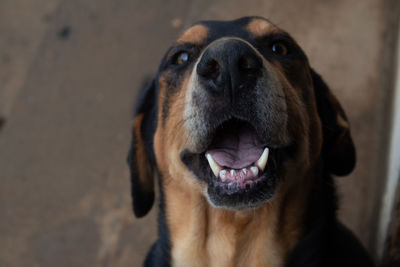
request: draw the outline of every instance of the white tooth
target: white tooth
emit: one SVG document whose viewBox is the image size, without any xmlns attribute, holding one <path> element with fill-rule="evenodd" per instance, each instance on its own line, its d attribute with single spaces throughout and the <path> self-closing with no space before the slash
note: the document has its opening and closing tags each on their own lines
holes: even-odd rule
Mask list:
<svg viewBox="0 0 400 267">
<path fill-rule="evenodd" d="M 247 169 L 245 168 L 243 168 L 242 171 L 246 176 L 247 173 Z"/>
<path fill-rule="evenodd" d="M 257 160 L 256 165 L 261 171 L 264 171 L 266 165 L 268 160 L 269 151 L 270 150 L 266 147 L 263 152 L 259 159 Z"/>
<path fill-rule="evenodd" d="M 232 177 L 234 176 L 235 172 L 232 168 L 230 172 L 230 173 Z"/>
<path fill-rule="evenodd" d="M 222 168 L 213 158 L 210 154 L 206 154 L 206 157 L 210 166 L 212 170 L 212 171 L 217 178 L 220 171 Z"/>
<path fill-rule="evenodd" d="M 219 172 L 219 176 L 222 182 L 226 181 L 226 170 L 222 170 Z"/>
<path fill-rule="evenodd" d="M 252 166 L 250 169 L 253 175 L 253 176 L 257 176 L 259 171 L 258 167 Z"/>
</svg>

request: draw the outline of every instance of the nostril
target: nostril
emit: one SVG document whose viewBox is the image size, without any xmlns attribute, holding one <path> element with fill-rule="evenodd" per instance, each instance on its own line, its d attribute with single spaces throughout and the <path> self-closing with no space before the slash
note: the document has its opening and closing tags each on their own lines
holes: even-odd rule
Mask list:
<svg viewBox="0 0 400 267">
<path fill-rule="evenodd" d="M 214 59 L 208 59 L 210 60 L 202 61 L 200 62 L 197 68 L 197 73 L 204 78 L 211 80 L 216 80 L 218 77 L 220 73 L 220 66 L 218 62 Z"/>
<path fill-rule="evenodd" d="M 250 75 L 254 74 L 254 75 L 258 74 L 262 67 L 262 63 L 259 59 L 254 57 L 242 56 L 243 57 L 239 58 L 238 64 L 238 68 L 240 72 L 246 74 Z"/>
</svg>

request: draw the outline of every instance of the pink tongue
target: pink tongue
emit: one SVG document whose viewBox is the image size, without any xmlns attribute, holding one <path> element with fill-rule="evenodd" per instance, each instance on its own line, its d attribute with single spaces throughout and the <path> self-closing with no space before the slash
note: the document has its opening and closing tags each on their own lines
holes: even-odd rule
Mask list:
<svg viewBox="0 0 400 267">
<path fill-rule="evenodd" d="M 218 135 L 214 141 L 210 149 L 206 153 L 211 154 L 214 159 L 219 165 L 233 169 L 239 169 L 247 167 L 251 165 L 260 158 L 263 151 L 263 146 L 258 140 L 256 135 L 253 131 L 246 127 L 242 127 L 234 132 L 228 130 L 223 133 Z"/>
</svg>

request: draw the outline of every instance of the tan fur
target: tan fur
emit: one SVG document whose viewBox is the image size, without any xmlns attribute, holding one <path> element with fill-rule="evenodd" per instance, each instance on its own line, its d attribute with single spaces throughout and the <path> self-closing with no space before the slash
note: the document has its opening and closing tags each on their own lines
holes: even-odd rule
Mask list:
<svg viewBox="0 0 400 267">
<path fill-rule="evenodd" d="M 171 97 L 170 115 L 167 120 L 164 127 L 158 127 L 155 134 L 155 152 L 157 156 L 157 162 L 163 177 L 163 183 L 167 206 L 166 207 L 166 219 L 169 226 L 172 246 L 172 260 L 179 258 L 181 261 L 173 266 L 207 266 L 202 260 L 202 251 L 198 246 L 202 247 L 201 236 L 195 233 L 204 233 L 203 224 L 196 224 L 204 213 L 199 213 L 197 209 L 191 208 L 198 205 L 201 211 L 201 205 L 206 205 L 200 193 L 202 189 L 200 185 L 195 183 L 196 180 L 193 175 L 183 164 L 179 158 L 179 153 L 184 146 L 186 140 L 182 122 L 183 118 L 183 114 L 182 110 L 184 106 L 185 96 L 189 75 L 183 81 L 182 87 L 175 96 Z M 161 88 L 158 106 L 161 111 L 162 101 L 166 94 L 165 81 L 166 77 L 162 77 L 160 81 Z M 160 111 L 158 119 L 162 120 Z"/>
<path fill-rule="evenodd" d="M 207 37 L 209 31 L 207 27 L 203 25 L 195 25 L 186 31 L 178 40 L 178 42 L 188 42 L 196 44 L 202 44 Z"/>
<path fill-rule="evenodd" d="M 151 166 L 148 162 L 148 157 L 140 131 L 141 126 L 144 114 L 140 114 L 135 118 L 134 127 L 134 132 L 136 140 L 136 162 L 139 175 L 139 179 L 142 190 L 146 192 L 150 192 L 154 190 L 153 170 Z"/>
<path fill-rule="evenodd" d="M 252 34 L 256 37 L 260 37 L 273 32 L 278 31 L 278 30 L 274 25 L 263 19 L 257 18 L 255 18 L 247 25 L 246 29 Z"/>
<path fill-rule="evenodd" d="M 307 180 L 300 190 L 293 188 L 280 188 L 280 191 L 271 202 L 259 208 L 248 211 L 228 211 L 211 207 L 199 191 L 176 182 L 176 178 L 169 177 L 164 185 L 167 206 L 166 211 L 167 222 L 170 227 L 170 232 L 172 247 L 171 253 L 173 266 L 199 266 L 222 267 L 249 266 L 282 266 L 284 257 L 296 243 L 301 233 L 300 221 L 302 217 L 302 207 L 306 202 L 312 178 Z M 290 195 L 289 199 L 283 197 Z M 181 181 L 186 180 L 181 176 Z"/>
<path fill-rule="evenodd" d="M 162 105 L 163 101 L 166 97 L 168 80 L 168 73 L 159 79 L 160 89 L 158 107 L 159 111 L 158 118 L 159 126 L 156 131 L 155 136 L 155 151 L 156 155 L 163 155 L 157 158 L 157 162 L 163 174 L 165 172 L 171 175 L 175 173 L 169 173 L 169 170 L 173 170 L 177 169 L 179 174 L 186 169 L 179 158 L 179 153 L 185 145 L 186 139 L 186 134 L 183 128 L 183 113 L 182 111 L 184 107 L 186 87 L 189 79 L 188 73 L 182 84 L 182 88 L 178 90 L 176 95 L 170 97 L 169 115 L 163 127 L 161 126 L 162 116 Z M 177 168 L 173 168 L 170 164 L 174 165 L 178 164 Z"/>
<path fill-rule="evenodd" d="M 345 129 L 349 129 L 350 127 L 349 123 L 348 122 L 341 114 L 337 113 L 337 124 L 341 127 Z"/>
</svg>

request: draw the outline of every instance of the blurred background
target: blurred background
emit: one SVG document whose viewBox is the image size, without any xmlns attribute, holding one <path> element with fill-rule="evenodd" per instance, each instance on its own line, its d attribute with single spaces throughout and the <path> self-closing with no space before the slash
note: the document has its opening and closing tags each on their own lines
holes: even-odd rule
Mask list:
<svg viewBox="0 0 400 267">
<path fill-rule="evenodd" d="M 149 0 L 143 1 L 109 0 L 0 0 L 0 266 L 140 266 L 151 244 L 156 238 L 156 208 L 144 219 L 135 219 L 131 210 L 129 175 L 125 159 L 129 147 L 133 104 L 142 80 L 154 74 L 163 54 L 175 38 L 194 22 L 201 19 L 233 19 L 247 15 L 257 15 L 265 17 L 292 34 L 309 57 L 311 66 L 322 75 L 342 104 L 349 118 L 358 154 L 358 163 L 354 172 L 347 177 L 336 179 L 341 200 L 340 218 L 352 229 L 375 258 L 382 254 L 386 237 L 393 227 L 392 211 L 396 204 L 398 169 L 390 176 L 391 163 L 396 159 L 393 142 L 396 138 L 394 121 L 400 104 L 396 106 L 397 41 L 400 9 L 399 0 L 369 0 L 357 1 L 335 0 L 229 0 Z"/>
</svg>

